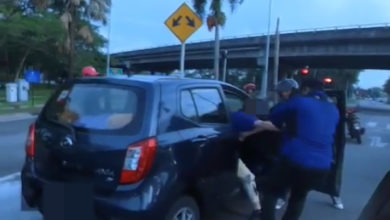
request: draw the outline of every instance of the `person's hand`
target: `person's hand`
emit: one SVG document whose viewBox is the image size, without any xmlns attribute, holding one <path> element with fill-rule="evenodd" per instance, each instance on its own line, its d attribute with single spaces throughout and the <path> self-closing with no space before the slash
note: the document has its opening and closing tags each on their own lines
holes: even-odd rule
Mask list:
<svg viewBox="0 0 390 220">
<path fill-rule="evenodd" d="M 264 131 L 265 129 L 261 127 L 257 127 L 259 128 L 255 128 L 254 130 L 246 132 L 241 132 L 239 138 L 239 139 L 241 142 L 245 141 L 246 138 L 254 134 Z"/>
<path fill-rule="evenodd" d="M 239 139 L 240 142 L 244 142 L 245 140 L 250 134 L 247 133 L 249 132 L 242 132 L 241 134 L 240 132 Z"/>
</svg>

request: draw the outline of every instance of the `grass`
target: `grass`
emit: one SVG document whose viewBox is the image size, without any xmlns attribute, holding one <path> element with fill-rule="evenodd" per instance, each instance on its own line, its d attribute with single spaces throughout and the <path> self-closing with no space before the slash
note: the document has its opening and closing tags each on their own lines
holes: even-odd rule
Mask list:
<svg viewBox="0 0 390 220">
<path fill-rule="evenodd" d="M 0 114 L 21 113 L 25 112 L 28 113 L 34 113 L 32 114 L 39 112 L 40 108 L 44 105 L 51 95 L 54 90 L 54 88 L 45 86 L 38 85 L 40 86 L 35 86 L 31 87 L 29 94 L 29 101 L 25 102 L 10 103 L 6 102 L 6 95 L 5 88 L 1 88 L 0 91 Z"/>
</svg>

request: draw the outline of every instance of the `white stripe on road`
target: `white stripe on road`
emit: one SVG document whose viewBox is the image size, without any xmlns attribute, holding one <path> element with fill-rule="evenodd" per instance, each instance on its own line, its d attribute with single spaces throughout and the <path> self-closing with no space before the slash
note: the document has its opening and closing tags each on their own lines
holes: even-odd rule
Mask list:
<svg viewBox="0 0 390 220">
<path fill-rule="evenodd" d="M 377 126 L 377 122 L 369 122 L 365 125 L 367 125 L 367 127 L 373 128 Z"/>
<path fill-rule="evenodd" d="M 370 145 L 371 147 L 382 148 L 388 145 L 388 143 L 386 143 L 382 142 L 382 141 L 381 137 L 377 136 L 373 136 L 372 138 L 371 136 L 371 143 Z"/>
<path fill-rule="evenodd" d="M 2 183 L 14 180 L 19 180 L 20 174 L 20 172 L 16 172 L 18 173 L 14 173 L 6 176 L 0 177 L 0 183 Z"/>
</svg>

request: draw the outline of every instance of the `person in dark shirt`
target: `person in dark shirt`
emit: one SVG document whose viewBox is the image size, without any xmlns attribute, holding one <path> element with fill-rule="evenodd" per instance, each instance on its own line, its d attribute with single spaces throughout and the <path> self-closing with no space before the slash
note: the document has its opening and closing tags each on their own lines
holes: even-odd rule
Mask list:
<svg viewBox="0 0 390 220">
<path fill-rule="evenodd" d="M 248 132 L 243 138 L 256 132 L 260 132 L 266 130 L 282 130 L 283 136 L 283 140 L 280 159 L 274 168 L 271 172 L 268 182 L 264 186 L 264 196 L 262 212 L 262 220 L 275 220 L 275 205 L 278 197 L 281 191 L 289 189 L 291 191 L 287 209 L 282 220 L 298 220 L 301 215 L 308 192 L 323 183 L 331 167 L 333 156 L 333 149 L 334 137 L 340 117 L 338 110 L 328 97 L 323 90 L 322 82 L 315 80 L 307 80 L 302 83 L 302 95 L 297 95 L 285 102 L 275 107 L 270 115 L 270 121 L 264 121 L 256 123 L 256 128 L 252 132 Z"/>
</svg>

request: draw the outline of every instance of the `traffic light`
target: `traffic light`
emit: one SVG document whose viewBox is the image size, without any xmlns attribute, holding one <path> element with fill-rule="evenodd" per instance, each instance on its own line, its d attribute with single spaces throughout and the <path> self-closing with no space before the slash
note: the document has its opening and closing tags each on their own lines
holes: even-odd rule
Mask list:
<svg viewBox="0 0 390 220">
<path fill-rule="evenodd" d="M 333 84 L 333 79 L 328 77 L 323 79 L 323 83 L 327 85 Z"/>
<path fill-rule="evenodd" d="M 310 70 L 308 66 L 306 66 L 306 67 L 301 69 L 300 72 L 301 75 L 306 76 L 310 75 Z"/>
</svg>

